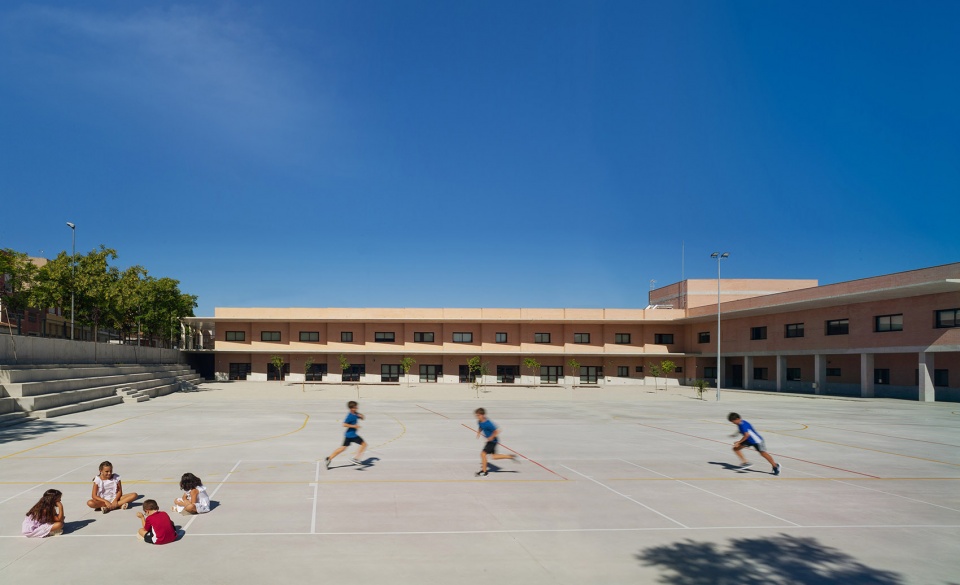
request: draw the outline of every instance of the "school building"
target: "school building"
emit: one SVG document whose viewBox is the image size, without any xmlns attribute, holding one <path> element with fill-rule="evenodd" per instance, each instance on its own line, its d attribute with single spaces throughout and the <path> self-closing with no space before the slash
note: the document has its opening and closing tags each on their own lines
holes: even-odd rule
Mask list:
<svg viewBox="0 0 960 585">
<path fill-rule="evenodd" d="M 700 378 L 715 383 L 717 376 L 717 280 L 696 278 L 652 290 L 645 309 L 351 308 L 216 308 L 214 316 L 184 319 L 185 350 L 192 365 L 207 378 L 393 384 L 409 381 L 417 383 L 462 383 L 474 380 L 467 361 L 476 355 L 487 367 L 482 383 L 535 385 L 574 384 L 582 386 L 629 384 L 654 385 L 651 366 L 669 360 L 677 366 L 667 382 L 689 384 Z M 820 286 L 813 280 L 724 279 L 720 281 L 721 380 L 723 387 L 850 396 L 903 398 L 926 401 L 960 401 L 960 263 Z M 281 371 L 272 364 L 274 355 L 284 360 Z M 415 360 L 405 375 L 404 358 Z"/>
</svg>

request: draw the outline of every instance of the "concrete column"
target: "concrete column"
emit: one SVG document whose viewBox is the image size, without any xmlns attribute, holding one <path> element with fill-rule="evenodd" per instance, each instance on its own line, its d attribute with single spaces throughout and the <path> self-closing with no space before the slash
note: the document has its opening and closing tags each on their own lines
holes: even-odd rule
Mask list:
<svg viewBox="0 0 960 585">
<path fill-rule="evenodd" d="M 752 389 L 753 373 L 753 356 L 744 356 L 744 368 L 743 389 Z"/>
<path fill-rule="evenodd" d="M 822 354 L 815 354 L 815 374 L 814 378 L 815 386 L 815 394 L 824 394 L 824 384 L 826 376 L 826 356 Z"/>
<path fill-rule="evenodd" d="M 925 402 L 935 402 L 935 390 L 933 382 L 934 365 L 934 354 L 930 352 L 919 352 L 919 377 L 918 400 Z"/>
<path fill-rule="evenodd" d="M 198 349 L 202 350 L 204 347 L 203 332 L 202 328 L 198 328 L 199 341 L 199 345 Z"/>
<path fill-rule="evenodd" d="M 875 397 L 874 386 L 874 354 L 865 353 L 861 355 L 861 370 L 860 375 L 861 393 L 861 397 Z"/>
<path fill-rule="evenodd" d="M 776 358 L 776 391 L 781 392 L 784 390 L 786 381 L 786 356 L 777 355 Z"/>
</svg>

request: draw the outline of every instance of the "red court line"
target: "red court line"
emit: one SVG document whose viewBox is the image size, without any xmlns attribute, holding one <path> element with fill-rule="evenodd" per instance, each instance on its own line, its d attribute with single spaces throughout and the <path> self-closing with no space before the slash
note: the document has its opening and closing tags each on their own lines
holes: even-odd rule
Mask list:
<svg viewBox="0 0 960 585">
<path fill-rule="evenodd" d="M 569 480 L 566 477 L 554 471 L 538 462 L 507 446 L 501 442 L 497 441 L 499 445 L 528 461 L 557 476 L 564 480 Z M 461 423 L 461 426 L 472 432 L 477 433 L 476 429 L 472 428 L 465 424 Z"/>
<path fill-rule="evenodd" d="M 795 460 L 845 472 L 856 474 L 875 479 L 882 479 L 882 478 L 868 474 L 847 469 L 810 461 L 777 453 L 773 453 L 780 458 Z M 654 426 L 641 423 L 635 423 L 639 425 L 665 431 L 690 437 L 724 444 L 728 444 L 724 441 L 721 441 L 714 439 L 702 437 Z"/>
<path fill-rule="evenodd" d="M 417 404 L 416 406 L 420 407 L 420 408 L 449 420 L 451 420 L 447 416 Z"/>
</svg>

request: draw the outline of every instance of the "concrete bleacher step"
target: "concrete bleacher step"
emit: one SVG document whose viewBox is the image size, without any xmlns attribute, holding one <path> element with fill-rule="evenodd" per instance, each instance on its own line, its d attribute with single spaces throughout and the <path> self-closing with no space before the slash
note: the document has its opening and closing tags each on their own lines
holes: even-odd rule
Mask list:
<svg viewBox="0 0 960 585">
<path fill-rule="evenodd" d="M 18 413 L 9 420 L 29 418 L 48 418 L 128 402 L 137 403 L 182 390 L 195 389 L 201 378 L 190 368 L 181 364 L 161 365 L 62 367 L 56 366 L 45 369 L 37 367 L 3 371 L 4 376 L 0 388 L 4 397 L 0 398 L 0 413 Z"/>
<path fill-rule="evenodd" d="M 36 417 L 32 417 L 28 413 L 20 411 L 22 412 L 13 412 L 0 414 L 0 428 L 24 423 L 32 420 L 36 420 Z"/>
</svg>

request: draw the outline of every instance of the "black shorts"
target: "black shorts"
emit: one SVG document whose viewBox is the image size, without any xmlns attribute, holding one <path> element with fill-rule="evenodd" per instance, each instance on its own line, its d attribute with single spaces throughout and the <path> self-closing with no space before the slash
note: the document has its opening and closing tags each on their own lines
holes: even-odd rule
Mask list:
<svg viewBox="0 0 960 585">
<path fill-rule="evenodd" d="M 488 441 L 483 448 L 483 452 L 489 454 L 495 454 L 497 445 L 497 441 Z"/>
<path fill-rule="evenodd" d="M 151 531 L 147 531 L 144 536 L 143 539 L 147 544 L 154 544 L 154 535 Z"/>
<path fill-rule="evenodd" d="M 345 437 L 342 447 L 346 447 L 353 443 L 360 444 L 364 443 L 363 439 L 359 436 L 354 437 Z"/>
</svg>

